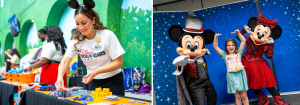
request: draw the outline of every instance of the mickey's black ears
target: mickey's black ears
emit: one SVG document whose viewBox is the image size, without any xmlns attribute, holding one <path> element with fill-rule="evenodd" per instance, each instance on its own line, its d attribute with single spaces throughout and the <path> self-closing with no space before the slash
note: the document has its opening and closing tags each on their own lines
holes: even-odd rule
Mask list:
<svg viewBox="0 0 300 105">
<path fill-rule="evenodd" d="M 88 8 L 94 8 L 95 6 L 95 2 L 92 0 L 83 0 L 84 5 Z"/>
<path fill-rule="evenodd" d="M 205 44 L 211 44 L 213 42 L 215 33 L 213 30 L 208 29 L 204 31 L 202 35 L 203 36 L 205 40 Z"/>
<path fill-rule="evenodd" d="M 180 37 L 181 37 L 184 32 L 182 27 L 179 25 L 173 25 L 169 28 L 168 32 L 170 39 L 175 42 L 178 42 Z"/>
<path fill-rule="evenodd" d="M 255 30 L 253 28 L 257 23 L 257 17 L 251 17 L 248 22 L 248 27 L 252 28 L 251 29 L 251 30 Z"/>
<path fill-rule="evenodd" d="M 276 27 L 271 30 L 272 32 L 271 31 L 271 36 L 273 39 L 277 39 L 281 36 L 282 32 L 282 28 L 278 25 L 276 25 Z"/>
<path fill-rule="evenodd" d="M 74 8 L 72 9 L 77 9 L 79 6 L 79 2 L 78 4 L 77 0 L 68 0 L 68 3 L 69 7 Z"/>
</svg>

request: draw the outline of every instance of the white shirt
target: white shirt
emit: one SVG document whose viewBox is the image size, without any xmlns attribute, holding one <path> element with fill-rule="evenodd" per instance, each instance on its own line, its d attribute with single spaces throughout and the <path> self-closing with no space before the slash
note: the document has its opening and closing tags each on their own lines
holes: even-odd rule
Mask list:
<svg viewBox="0 0 300 105">
<path fill-rule="evenodd" d="M 49 42 L 47 42 L 47 39 L 43 44 L 43 48 L 42 50 L 41 57 L 44 57 L 50 60 L 58 61 L 60 62 L 62 60 L 63 56 L 61 49 L 60 51 L 56 50 L 55 46 L 53 41 Z M 60 47 L 60 44 L 57 45 Z"/>
<path fill-rule="evenodd" d="M 14 65 L 15 64 L 20 64 L 20 59 L 15 53 L 11 59 L 11 61 L 15 61 Z"/>
<path fill-rule="evenodd" d="M 75 49 L 74 44 L 78 42 L 77 40 L 71 40 L 71 41 L 68 45 L 67 52 L 66 50 L 65 56 L 67 56 L 71 58 L 74 58 L 76 54 L 79 54 L 84 64 L 86 65 L 88 74 L 89 73 L 93 70 L 97 70 L 111 63 L 112 61 L 120 56 L 125 53 L 125 52 L 114 33 L 111 31 L 106 29 L 104 30 L 98 30 L 96 33 L 96 37 L 90 40 L 86 39 L 82 41 L 78 44 L 76 44 L 77 49 Z M 104 79 L 115 75 L 121 72 L 121 68 L 109 72 L 98 74 L 98 75 L 93 78 L 95 79 Z"/>
</svg>

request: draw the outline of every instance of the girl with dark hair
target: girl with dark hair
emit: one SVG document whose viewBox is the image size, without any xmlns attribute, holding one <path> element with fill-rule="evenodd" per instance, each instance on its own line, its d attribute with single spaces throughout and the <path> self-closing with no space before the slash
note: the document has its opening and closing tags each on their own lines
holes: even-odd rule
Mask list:
<svg viewBox="0 0 300 105">
<path fill-rule="evenodd" d="M 10 67 L 11 69 L 17 67 L 19 67 L 20 61 L 20 55 L 18 51 L 16 51 L 18 50 L 14 48 L 11 53 L 10 55 L 8 52 L 4 52 L 9 56 L 7 57 L 11 58 L 10 63 L 11 61 L 11 66 Z"/>
<path fill-rule="evenodd" d="M 44 41 L 42 50 L 41 55 L 42 58 L 35 63 L 30 62 L 32 65 L 27 68 L 24 69 L 24 71 L 30 70 L 31 71 L 32 69 L 42 67 L 42 70 L 40 76 L 40 82 L 42 82 L 46 83 L 50 85 L 54 85 L 56 81 L 58 73 L 58 68 L 59 64 L 63 57 L 66 51 L 66 46 L 61 29 L 57 26 L 55 25 L 51 25 L 53 26 L 45 27 L 44 27 L 46 31 L 47 32 L 39 30 L 40 35 L 41 34 L 45 34 L 48 36 L 46 37 L 42 37 L 39 35 L 40 40 Z M 62 85 L 67 86 L 66 81 L 66 74 L 64 74 L 63 81 L 65 81 L 65 84 Z"/>
<path fill-rule="evenodd" d="M 63 85 L 65 83 L 62 78 L 66 71 L 69 64 L 76 54 L 80 54 L 79 55 L 86 66 L 88 74 L 84 76 L 82 82 L 86 84 L 89 83 L 89 89 L 92 90 L 99 87 L 105 88 L 109 88 L 113 94 L 120 95 L 125 95 L 123 76 L 121 68 L 123 64 L 122 54 L 126 53 L 125 52 L 114 33 L 103 26 L 102 22 L 101 24 L 97 11 L 96 13 L 93 9 L 95 5 L 94 1 L 90 0 L 83 0 L 84 5 L 80 5 L 76 0 L 69 0 L 68 3 L 71 8 L 75 9 L 76 33 L 72 38 L 65 55 L 59 67 L 59 73 L 57 79 L 56 86 L 57 90 L 62 91 L 66 90 Z"/>
</svg>

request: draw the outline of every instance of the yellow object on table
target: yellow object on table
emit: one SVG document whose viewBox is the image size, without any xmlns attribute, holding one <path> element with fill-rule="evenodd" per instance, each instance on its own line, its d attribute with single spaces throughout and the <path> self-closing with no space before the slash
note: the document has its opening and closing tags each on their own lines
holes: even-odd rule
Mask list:
<svg viewBox="0 0 300 105">
<path fill-rule="evenodd" d="M 105 96 L 112 95 L 112 91 L 111 93 L 109 88 L 103 88 L 103 91 L 101 87 L 98 88 L 96 88 L 95 91 L 94 90 L 91 94 L 92 97 L 93 95 L 93 97 L 98 99 L 99 98 L 105 98 Z"/>
<path fill-rule="evenodd" d="M 36 74 L 40 72 L 39 71 L 38 68 L 35 69 L 31 71 L 32 74 Z"/>
<path fill-rule="evenodd" d="M 97 88 L 94 90 L 97 92 L 102 92 L 102 91 L 101 87 Z"/>
<path fill-rule="evenodd" d="M 107 102 L 119 104 L 128 104 L 132 105 L 132 103 L 128 103 L 129 100 L 134 100 L 134 99 L 119 97 L 119 100 L 115 101 L 108 100 L 104 100 L 105 96 L 101 97 L 97 97 L 97 98 L 93 96 L 92 96 L 94 99 L 94 101 L 90 101 L 86 104 L 94 104 L 102 102 Z M 74 102 L 82 103 L 84 101 L 73 100 L 74 97 L 77 97 L 75 96 L 73 96 L 67 99 Z M 44 94 L 48 94 L 51 92 L 49 91 L 36 91 Z M 136 105 L 149 105 L 150 102 L 146 102 L 142 104 L 133 104 Z M 92 93 L 92 95 L 94 91 L 95 92 L 94 90 Z"/>
<path fill-rule="evenodd" d="M 103 88 L 103 92 L 107 93 L 111 91 L 110 90 L 109 88 Z"/>
</svg>

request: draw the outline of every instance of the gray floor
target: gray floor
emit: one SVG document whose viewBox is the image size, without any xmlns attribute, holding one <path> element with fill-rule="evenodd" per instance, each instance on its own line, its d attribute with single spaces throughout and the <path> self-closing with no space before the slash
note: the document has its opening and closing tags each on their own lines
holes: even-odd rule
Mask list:
<svg viewBox="0 0 300 105">
<path fill-rule="evenodd" d="M 286 101 L 287 102 L 291 105 L 300 105 L 300 94 L 299 93 L 297 94 L 283 95 L 282 96 Z M 249 101 L 249 105 L 257 105 L 258 101 L 257 99 L 249 99 L 250 103 Z M 272 97 L 270 96 L 268 96 L 270 101 L 270 104 L 268 105 L 274 105 L 274 101 Z M 235 105 L 235 103 L 229 103 L 227 104 L 221 104 L 224 105 Z"/>
<path fill-rule="evenodd" d="M 130 92 L 125 92 L 125 96 L 129 97 L 133 97 L 134 98 L 147 100 L 151 101 L 152 99 L 151 95 L 150 97 L 149 94 L 133 94 Z"/>
</svg>

